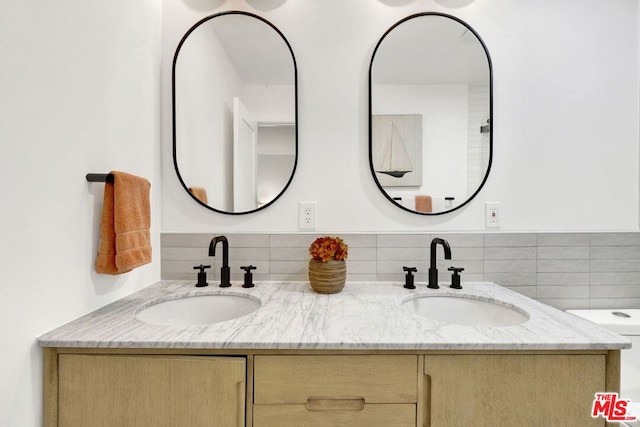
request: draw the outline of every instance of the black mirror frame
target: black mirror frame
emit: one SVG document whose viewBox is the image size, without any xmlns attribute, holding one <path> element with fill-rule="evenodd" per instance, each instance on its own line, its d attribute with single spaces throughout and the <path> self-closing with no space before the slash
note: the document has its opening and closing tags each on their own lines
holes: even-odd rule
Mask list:
<svg viewBox="0 0 640 427">
<path fill-rule="evenodd" d="M 430 216 L 446 214 L 457 210 L 468 204 L 478 194 L 485 184 L 487 180 L 492 166 L 493 158 L 493 135 L 494 131 L 493 108 L 493 84 L 492 61 L 485 43 L 479 35 L 472 27 L 462 20 L 454 16 L 435 12 L 423 12 L 410 15 L 402 19 L 393 25 L 385 32 L 376 45 L 373 51 L 370 63 L 368 84 L 369 94 L 369 143 L 369 162 L 372 175 L 377 186 L 387 199 L 395 205 L 405 211 L 420 215 L 426 215 Z M 387 35 L 397 27 L 408 20 L 424 16 L 437 16 L 450 19 L 459 23 L 468 29 L 477 38 L 485 52 L 489 69 L 489 113 L 491 128 L 489 136 L 489 157 L 486 172 L 482 181 L 476 190 L 467 200 L 451 209 L 438 212 L 421 212 L 409 209 L 398 203 L 386 192 L 376 176 L 375 169 L 373 162 L 373 152 L 372 119 L 373 115 L 372 106 L 372 69 L 376 53 Z"/>
<path fill-rule="evenodd" d="M 220 213 L 230 215 L 241 215 L 253 213 L 264 209 L 271 205 L 280 198 L 290 185 L 296 172 L 298 160 L 298 94 L 297 71 L 297 64 L 293 50 L 289 42 L 280 30 L 267 20 L 262 17 L 248 12 L 240 11 L 226 11 L 208 16 L 202 19 L 192 26 L 185 34 L 180 41 L 176 49 L 173 60 L 172 69 L 172 115 L 173 147 L 173 158 L 174 168 L 181 185 L 194 201 L 208 209 Z M 212 19 L 227 15 L 242 15 L 257 19 L 271 27 L 282 39 L 289 50 L 293 62 L 294 80 L 294 96 L 295 110 L 294 114 L 295 124 L 295 154 L 293 166 L 290 177 L 281 191 L 269 202 L 255 209 L 249 211 L 235 212 L 224 211 L 213 207 L 204 203 L 196 197 L 190 192 L 179 171 L 177 160 L 176 103 L 176 65 L 181 48 L 188 37 L 196 28 Z"/>
</svg>

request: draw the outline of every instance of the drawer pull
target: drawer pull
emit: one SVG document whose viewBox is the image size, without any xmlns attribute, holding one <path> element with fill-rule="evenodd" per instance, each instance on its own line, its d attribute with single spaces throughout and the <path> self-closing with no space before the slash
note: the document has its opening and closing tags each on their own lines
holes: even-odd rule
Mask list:
<svg viewBox="0 0 640 427">
<path fill-rule="evenodd" d="M 309 397 L 306 402 L 305 406 L 308 411 L 360 411 L 364 409 L 365 401 L 364 397 Z"/>
</svg>

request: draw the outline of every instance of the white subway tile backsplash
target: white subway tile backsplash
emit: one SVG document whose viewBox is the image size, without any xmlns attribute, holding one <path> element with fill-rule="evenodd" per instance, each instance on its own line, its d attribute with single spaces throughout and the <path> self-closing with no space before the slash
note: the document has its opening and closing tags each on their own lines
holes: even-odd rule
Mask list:
<svg viewBox="0 0 640 427">
<path fill-rule="evenodd" d="M 351 281 L 392 281 L 404 284 L 403 265 L 417 267 L 416 286 L 425 286 L 430 262 L 430 244 L 433 237 L 442 237 L 451 244 L 452 260 L 444 260 L 444 250 L 437 248 L 437 264 L 440 283 L 449 283 L 450 277 L 449 266 L 463 267 L 462 282 L 492 281 L 562 309 L 579 308 L 619 307 L 640 308 L 640 233 L 492 233 L 423 233 L 381 234 L 369 233 L 340 235 L 350 247 L 346 278 Z M 254 273 L 255 280 L 287 280 L 308 281 L 308 247 L 321 233 L 299 234 L 228 234 L 233 281 L 241 281 L 243 276 L 240 266 L 250 264 L 259 267 Z M 214 234 L 184 233 L 170 233 L 161 235 L 161 267 L 163 279 L 193 279 L 195 284 L 196 272 L 192 267 L 201 264 L 212 264 L 209 276 L 210 283 L 218 280 L 221 259 L 208 257 L 208 245 Z"/>
<path fill-rule="evenodd" d="M 537 247 L 537 260 L 564 260 L 583 259 L 588 260 L 590 256 L 590 248 L 587 246 L 576 246 L 572 247 Z"/>
<path fill-rule="evenodd" d="M 595 309 L 630 308 L 640 308 L 640 298 L 590 298 L 590 307 L 587 308 Z"/>
<path fill-rule="evenodd" d="M 439 235 L 433 234 L 433 237 L 440 237 L 446 239 L 452 248 L 467 248 L 471 247 L 482 248 L 484 245 L 484 234 L 453 234 Z"/>
<path fill-rule="evenodd" d="M 537 287 L 537 298 L 552 299 L 565 298 L 579 298 L 586 299 L 590 297 L 589 286 L 561 285 L 556 286 L 552 285 L 550 286 L 541 286 Z"/>
<path fill-rule="evenodd" d="M 361 261 L 349 260 L 347 264 L 347 274 L 374 274 L 376 269 L 376 261 Z"/>
<path fill-rule="evenodd" d="M 296 273 L 274 274 L 270 274 L 268 279 L 263 280 L 282 281 L 308 281 L 308 273 L 306 272 L 304 273 Z"/>
<path fill-rule="evenodd" d="M 391 248 L 416 247 L 423 248 L 429 248 L 432 239 L 431 235 L 425 234 L 382 234 L 377 236 L 377 247 L 380 248 L 384 247 Z"/>
<path fill-rule="evenodd" d="M 270 261 L 284 261 L 291 260 L 300 261 L 309 260 L 309 253 L 307 248 L 299 248 L 277 247 L 273 247 L 268 250 L 269 256 Z"/>
<path fill-rule="evenodd" d="M 509 233 L 505 234 L 501 233 L 493 233 L 489 234 L 486 234 L 484 238 L 484 247 L 518 247 L 537 246 L 537 234 L 533 233 Z"/>
<path fill-rule="evenodd" d="M 263 234 L 238 234 L 228 236 L 229 244 L 234 246 L 241 247 L 252 248 L 250 247 L 270 248 L 270 242 L 269 235 Z"/>
<path fill-rule="evenodd" d="M 483 261 L 479 260 L 447 260 L 442 262 L 442 263 L 438 268 L 446 271 L 451 266 L 460 267 L 465 269 L 461 274 L 463 279 L 468 281 L 468 276 L 471 274 L 484 274 L 484 265 Z M 452 274 L 449 271 L 448 274 Z"/>
<path fill-rule="evenodd" d="M 188 261 L 205 258 L 208 252 L 202 248 L 180 247 L 164 247 L 161 252 L 161 261 L 177 261 L 181 260 Z"/>
<path fill-rule="evenodd" d="M 636 259 L 610 259 L 606 260 L 591 260 L 591 272 L 634 272 L 640 270 L 640 261 Z"/>
<path fill-rule="evenodd" d="M 590 274 L 590 284 L 593 286 L 598 286 L 611 284 L 618 285 L 632 285 L 634 284 L 640 286 L 640 272 L 596 272 Z"/>
<path fill-rule="evenodd" d="M 483 276 L 483 280 L 489 281 L 505 286 L 536 286 L 536 272 L 526 273 L 522 273 L 518 272 L 514 273 L 487 273 L 485 272 Z"/>
<path fill-rule="evenodd" d="M 385 260 L 400 260 L 409 262 L 410 261 L 422 261 L 429 260 L 429 251 L 425 248 L 419 248 L 411 247 L 407 248 L 397 247 L 391 248 L 383 247 L 377 249 L 376 259 Z"/>
<path fill-rule="evenodd" d="M 162 260 L 162 274 L 167 273 L 187 273 L 192 274 L 195 278 L 196 272 L 193 267 L 201 264 L 206 265 L 211 265 L 213 270 L 215 265 L 212 259 L 200 258 L 202 259 L 186 260 Z"/>
<path fill-rule="evenodd" d="M 349 246 L 348 255 L 348 260 L 371 261 L 376 261 L 377 257 L 376 253 L 377 251 L 375 247 L 353 247 Z M 308 255 L 306 255 L 308 260 Z"/>
<path fill-rule="evenodd" d="M 589 272 L 589 259 L 584 260 L 580 259 L 576 260 L 554 259 L 556 260 L 549 259 L 537 260 L 537 272 L 542 273 L 555 273 L 559 272 L 580 273 L 580 272 L 587 273 Z"/>
<path fill-rule="evenodd" d="M 379 280 L 375 274 L 350 274 L 347 270 L 347 281 L 371 282 L 374 282 Z M 398 281 L 400 280 L 390 279 L 386 281 Z M 304 279 L 307 280 L 309 279 Z"/>
<path fill-rule="evenodd" d="M 484 260 L 536 260 L 536 247 L 488 247 L 484 249 Z"/>
<path fill-rule="evenodd" d="M 477 260 L 482 260 L 486 258 L 484 251 L 482 247 L 463 247 L 451 246 L 456 249 L 452 251 L 452 262 L 464 261 Z"/>
<path fill-rule="evenodd" d="M 187 247 L 202 248 L 207 247 L 214 236 L 214 234 L 197 234 L 188 233 L 184 234 L 161 234 L 161 247 Z"/>
<path fill-rule="evenodd" d="M 268 261 L 253 261 L 246 260 L 242 261 L 232 260 L 229 263 L 231 274 L 231 280 L 242 280 L 244 276 L 244 270 L 241 269 L 242 266 L 252 265 L 256 267 L 256 270 L 253 270 L 252 273 L 255 277 L 262 277 L 269 274 L 270 265 Z M 214 276 L 219 278 L 220 268 L 222 264 L 221 261 L 217 261 L 212 267 L 213 272 Z"/>
<path fill-rule="evenodd" d="M 479 282 L 485 281 L 484 275 L 481 273 L 469 273 L 465 270 L 462 274 L 461 281 L 462 283 Z"/>
<path fill-rule="evenodd" d="M 429 267 L 429 261 L 418 261 L 420 262 L 413 261 L 391 260 L 378 260 L 376 263 L 376 272 L 380 274 L 400 274 L 404 275 L 403 266 L 412 267 L 416 267 L 419 273 L 427 274 Z"/>
<path fill-rule="evenodd" d="M 591 248 L 591 259 L 619 259 L 621 258 L 626 259 L 633 259 L 640 260 L 640 246 L 595 246 Z"/>
<path fill-rule="evenodd" d="M 230 247 L 229 251 L 230 253 L 230 259 L 241 261 L 269 261 L 270 257 L 269 248 L 265 247 Z M 219 252 L 217 252 L 217 253 L 219 257 Z M 231 241 L 229 244 L 232 245 Z M 220 250 L 221 248 L 217 249 Z"/>
<path fill-rule="evenodd" d="M 634 285 L 606 285 L 608 286 L 591 287 L 591 291 L 590 296 L 593 298 L 640 298 L 640 286 Z"/>
<path fill-rule="evenodd" d="M 591 236 L 591 246 L 640 246 L 640 233 L 592 233 Z"/>
<path fill-rule="evenodd" d="M 350 248 L 377 248 L 377 236 L 374 234 L 341 234 L 340 236 Z"/>
<path fill-rule="evenodd" d="M 525 273 L 529 272 L 536 273 L 536 262 L 534 258 L 533 260 L 484 260 L 484 273 Z"/>
<path fill-rule="evenodd" d="M 590 282 L 590 274 L 587 272 L 579 273 L 561 272 L 557 273 L 547 272 L 537 272 L 537 286 L 574 286 L 578 285 L 589 286 Z"/>
<path fill-rule="evenodd" d="M 586 233 L 542 233 L 538 235 L 538 240 L 537 245 L 540 247 L 548 247 L 559 246 L 563 247 L 570 246 L 576 246 L 589 247 L 591 239 L 590 234 Z"/>
<path fill-rule="evenodd" d="M 372 280 L 377 281 L 404 283 L 404 273 L 377 273 Z M 426 273 L 416 273 L 414 281 L 417 288 L 422 282 L 426 286 L 427 277 Z"/>
<path fill-rule="evenodd" d="M 269 272 L 273 274 L 306 274 L 308 267 L 308 259 L 303 261 L 271 261 L 269 264 Z"/>
<path fill-rule="evenodd" d="M 286 247 L 291 248 L 301 248 L 308 249 L 310 245 L 316 238 L 321 237 L 321 235 L 311 234 L 274 234 L 269 236 L 269 247 L 272 248 Z"/>
</svg>

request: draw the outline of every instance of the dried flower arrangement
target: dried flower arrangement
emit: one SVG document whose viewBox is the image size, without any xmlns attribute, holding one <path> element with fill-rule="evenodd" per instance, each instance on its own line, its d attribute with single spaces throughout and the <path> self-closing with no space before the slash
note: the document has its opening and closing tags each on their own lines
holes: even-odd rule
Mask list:
<svg viewBox="0 0 640 427">
<path fill-rule="evenodd" d="M 312 258 L 319 261 L 326 262 L 332 260 L 346 260 L 348 256 L 348 246 L 341 238 L 337 237 L 324 236 L 316 239 L 309 248 L 309 252 Z"/>
</svg>

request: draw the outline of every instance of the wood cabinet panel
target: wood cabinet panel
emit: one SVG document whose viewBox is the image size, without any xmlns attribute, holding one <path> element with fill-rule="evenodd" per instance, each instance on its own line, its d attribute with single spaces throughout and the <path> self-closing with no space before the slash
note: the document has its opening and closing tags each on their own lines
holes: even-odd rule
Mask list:
<svg viewBox="0 0 640 427">
<path fill-rule="evenodd" d="M 199 354 L 153 355 L 135 350 L 106 351 L 91 349 L 77 351 L 46 349 L 43 424 L 50 427 L 105 426 L 131 427 L 242 426 L 261 427 L 279 426 L 429 426 L 434 427 L 465 426 L 604 426 L 604 419 L 591 419 L 591 407 L 595 391 L 617 391 L 619 374 L 619 351 L 585 352 L 438 352 L 408 354 L 316 354 L 309 352 L 240 353 L 235 358 L 220 351 L 213 357 L 208 349 Z"/>
<path fill-rule="evenodd" d="M 364 403 L 415 403 L 417 399 L 418 358 L 413 355 L 390 355 L 328 356 L 281 356 L 256 356 L 254 368 L 254 404 L 305 404 L 309 398 L 364 398 Z"/>
<path fill-rule="evenodd" d="M 60 354 L 59 358 L 58 423 L 59 427 L 76 427 L 80 426 L 107 427 L 212 426 L 244 426 L 246 382 L 246 359 L 236 357 L 193 357 Z"/>
<path fill-rule="evenodd" d="M 254 420 L 253 427 L 331 427 L 335 426 L 364 427 L 380 426 L 389 427 L 414 427 L 416 423 L 416 404 L 365 404 L 361 410 L 335 410 L 310 411 L 303 405 L 254 405 Z"/>
<path fill-rule="evenodd" d="M 470 355 L 427 355 L 424 359 L 424 370 L 427 386 L 426 391 L 425 424 L 432 427 L 455 426 L 567 426 L 604 426 L 603 418 L 591 419 L 591 407 L 596 392 L 605 390 L 606 355 Z"/>
</svg>

